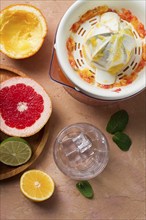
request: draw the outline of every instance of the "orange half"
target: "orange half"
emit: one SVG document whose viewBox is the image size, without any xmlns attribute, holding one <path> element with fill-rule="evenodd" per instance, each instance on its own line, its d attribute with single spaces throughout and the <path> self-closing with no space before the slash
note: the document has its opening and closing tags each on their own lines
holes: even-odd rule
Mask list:
<svg viewBox="0 0 146 220">
<path fill-rule="evenodd" d="M 25 4 L 15 4 L 17 5 L 12 5 L 8 7 L 1 11 L 0 16 L 0 22 L 1 26 L 0 31 L 0 51 L 10 57 L 16 59 L 20 59 L 29 57 L 33 55 L 39 50 L 42 45 L 44 41 L 44 39 L 47 33 L 47 26 L 46 21 L 40 10 L 36 8 L 33 6 Z"/>
<path fill-rule="evenodd" d="M 55 185 L 53 180 L 49 175 L 42 171 L 38 170 L 28 170 L 30 171 L 26 171 L 21 177 L 20 182 L 20 187 L 21 191 L 24 195 L 25 196 L 30 199 L 36 202 L 39 202 L 44 201 L 51 197 L 54 191 Z"/>
</svg>

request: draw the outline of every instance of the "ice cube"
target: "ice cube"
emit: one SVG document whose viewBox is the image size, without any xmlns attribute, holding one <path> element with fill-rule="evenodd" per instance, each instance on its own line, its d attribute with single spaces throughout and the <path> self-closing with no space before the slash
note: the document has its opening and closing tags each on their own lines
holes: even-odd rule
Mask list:
<svg viewBox="0 0 146 220">
<path fill-rule="evenodd" d="M 71 140 L 73 139 L 68 139 L 62 142 L 63 151 L 66 157 L 67 157 L 74 153 L 75 151 L 76 153 L 76 147 L 73 141 Z"/>
<path fill-rule="evenodd" d="M 82 133 L 77 136 L 78 137 L 73 138 L 73 141 L 77 148 L 77 149 L 80 153 L 84 153 L 87 149 L 91 148 L 92 144 L 90 140 L 89 141 L 89 137 L 88 139 L 87 136 Z"/>
</svg>

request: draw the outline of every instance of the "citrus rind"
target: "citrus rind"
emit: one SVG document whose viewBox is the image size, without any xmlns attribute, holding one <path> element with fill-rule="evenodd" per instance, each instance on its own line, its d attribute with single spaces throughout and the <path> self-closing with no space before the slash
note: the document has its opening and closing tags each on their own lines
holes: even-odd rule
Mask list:
<svg viewBox="0 0 146 220">
<path fill-rule="evenodd" d="M 16 5 L 11 5 L 2 10 L 0 14 L 0 22 L 2 27 L 0 33 L 1 34 L 0 51 L 9 57 L 15 59 L 20 59 L 27 58 L 33 55 L 38 52 L 38 51 L 41 47 L 44 41 L 44 39 L 47 33 L 47 24 L 45 18 L 39 9 L 31 5 L 25 4 L 14 4 Z M 24 16 L 26 13 L 26 16 L 31 15 L 28 17 L 26 17 L 26 22 Z M 32 23 L 36 22 L 37 20 L 37 25 Z M 17 15 L 17 19 L 16 19 L 15 19 L 16 15 Z M 12 17 L 13 18 L 16 20 L 13 21 Z M 20 48 L 17 51 L 16 48 Z M 28 26 L 28 31 L 27 29 Z"/>
</svg>

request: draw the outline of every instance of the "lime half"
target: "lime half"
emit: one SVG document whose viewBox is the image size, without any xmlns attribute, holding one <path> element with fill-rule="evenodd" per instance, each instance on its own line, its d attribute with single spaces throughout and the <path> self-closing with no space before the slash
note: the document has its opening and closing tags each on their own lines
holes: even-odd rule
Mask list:
<svg viewBox="0 0 146 220">
<path fill-rule="evenodd" d="M 26 141 L 24 139 L 16 137 L 10 137 L 3 141 L 0 145 L 0 161 L 5 164 L 7 165 L 14 166 L 18 166 L 23 164 L 27 162 L 30 158 L 32 154 L 32 151 L 30 147 Z"/>
</svg>

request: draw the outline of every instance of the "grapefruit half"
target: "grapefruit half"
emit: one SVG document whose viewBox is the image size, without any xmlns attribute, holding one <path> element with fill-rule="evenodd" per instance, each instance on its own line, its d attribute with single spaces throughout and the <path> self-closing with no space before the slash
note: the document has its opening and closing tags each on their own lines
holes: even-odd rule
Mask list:
<svg viewBox="0 0 146 220">
<path fill-rule="evenodd" d="M 31 78 L 13 77 L 1 83 L 0 92 L 0 129 L 5 133 L 11 136 L 21 137 L 25 137 L 30 136 L 38 132 L 47 122 L 51 114 L 52 110 L 52 106 L 51 99 L 45 91 L 42 86 L 41 86 Z"/>
</svg>

